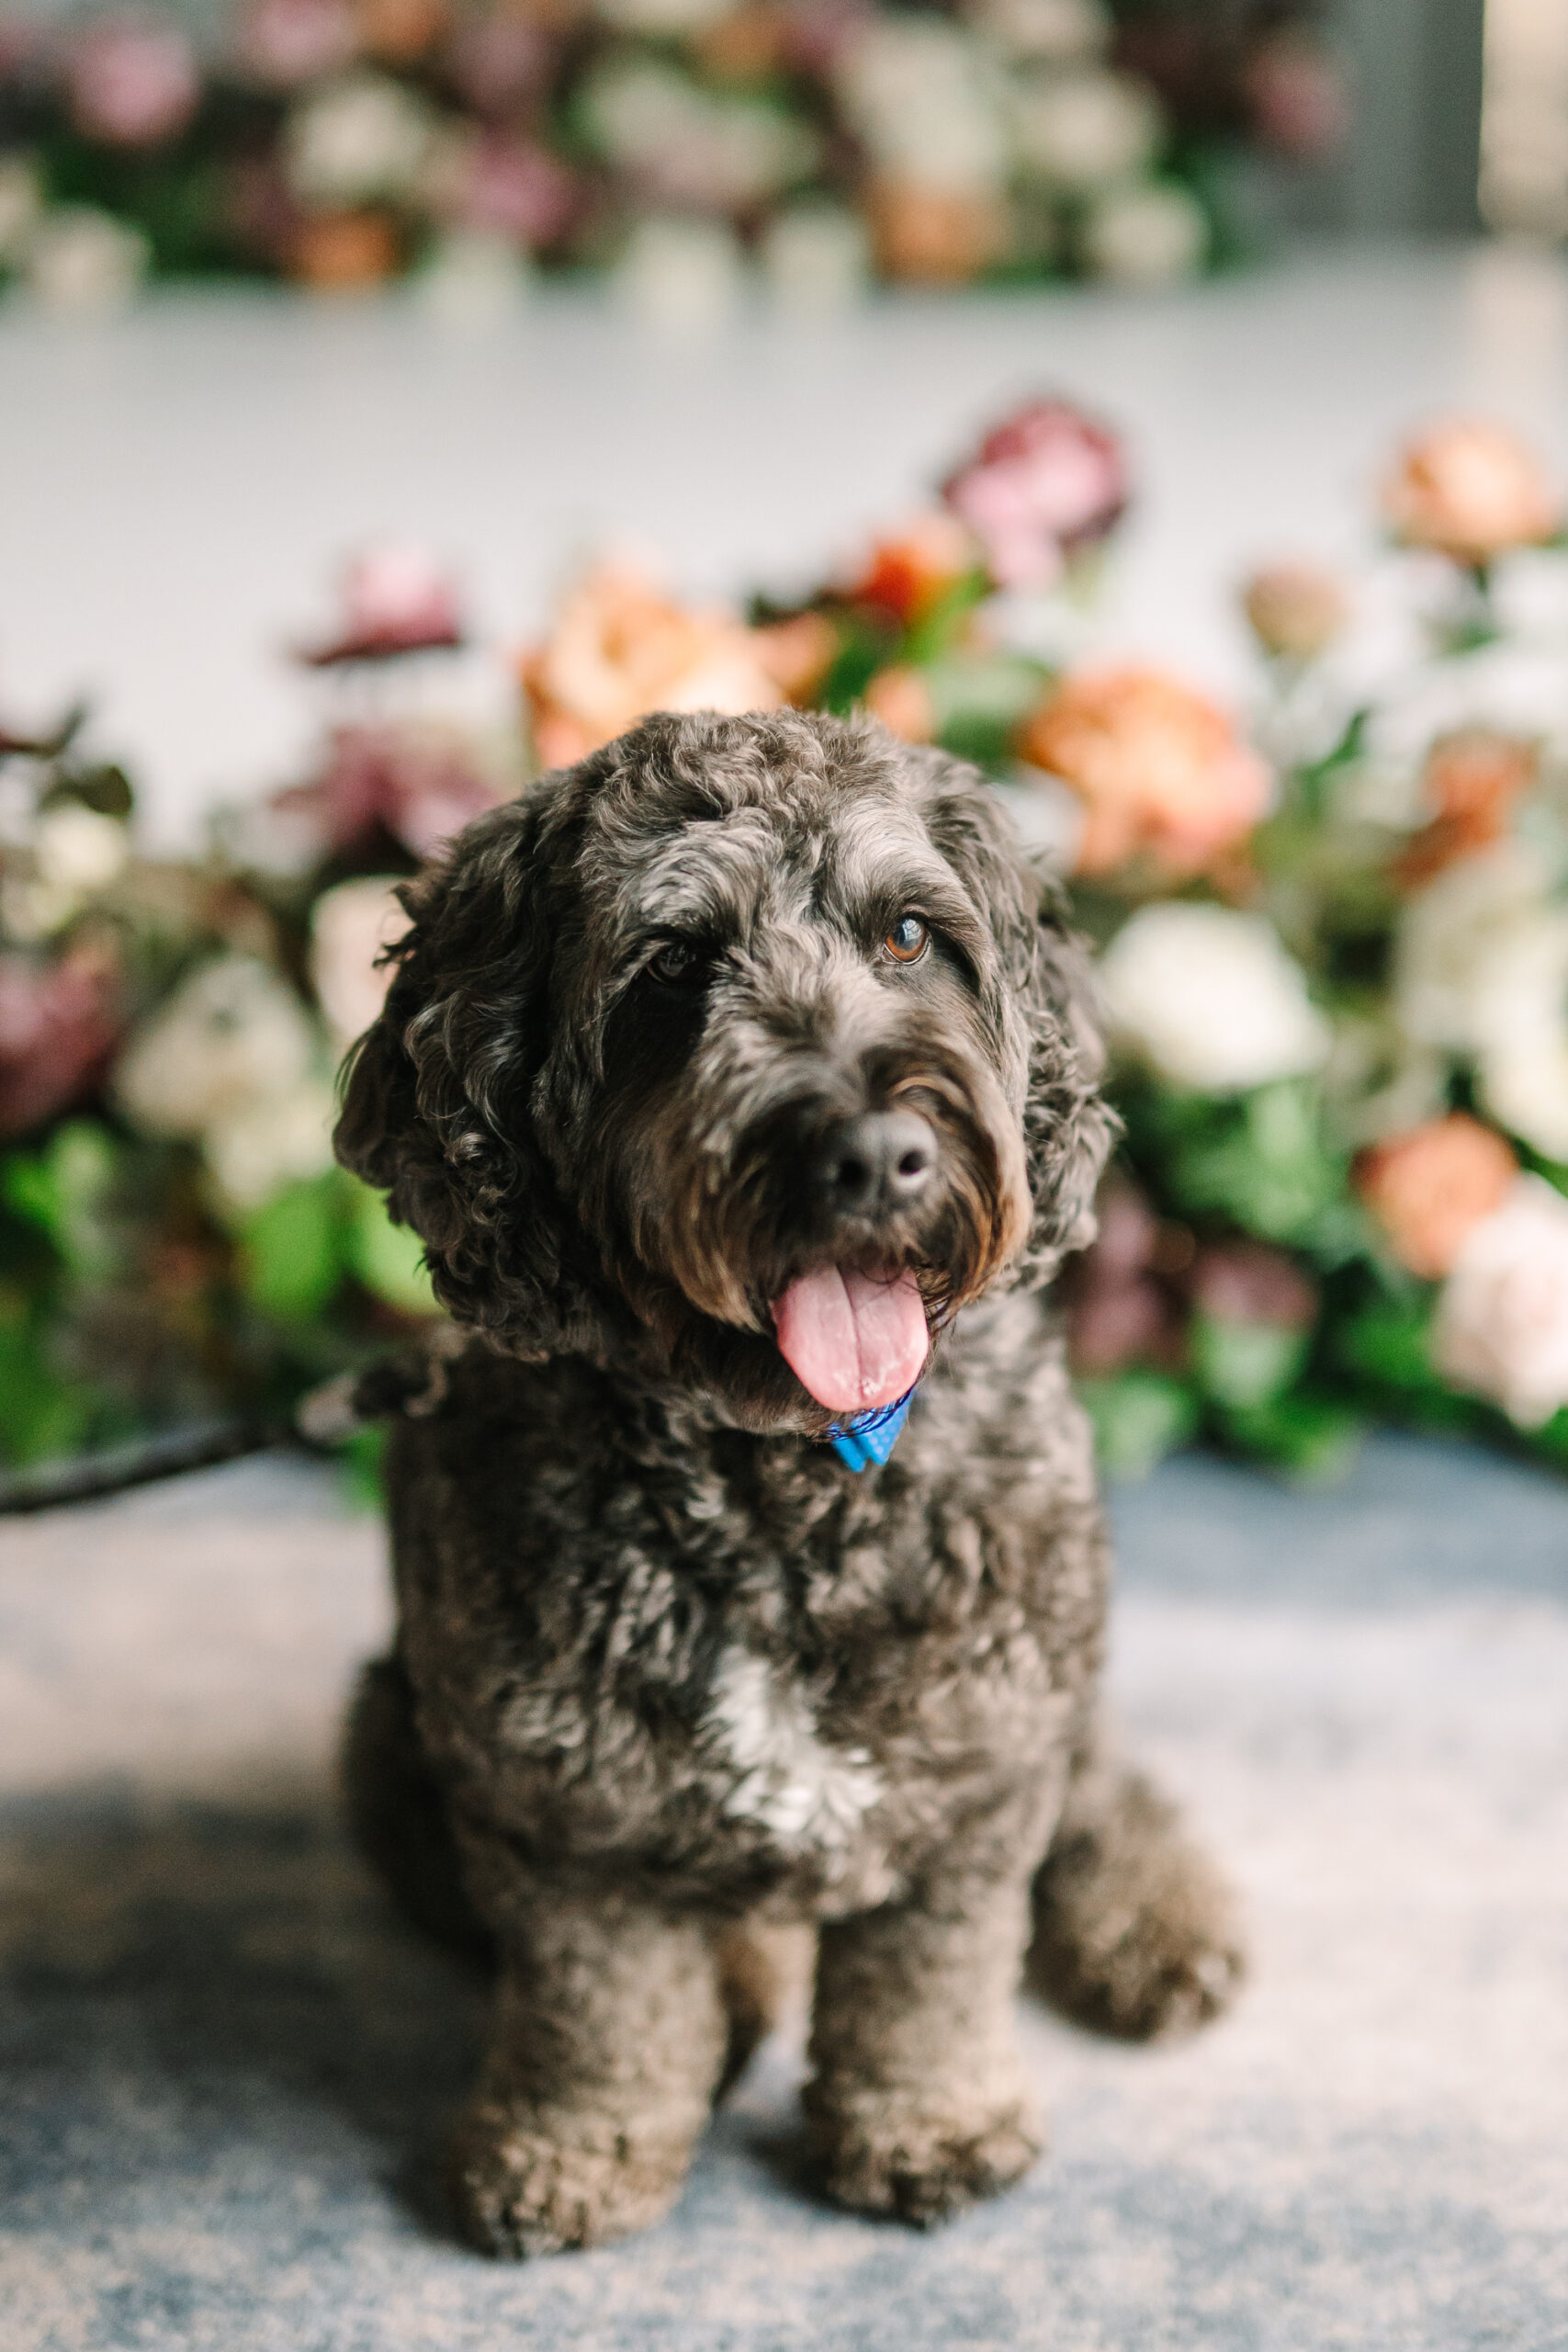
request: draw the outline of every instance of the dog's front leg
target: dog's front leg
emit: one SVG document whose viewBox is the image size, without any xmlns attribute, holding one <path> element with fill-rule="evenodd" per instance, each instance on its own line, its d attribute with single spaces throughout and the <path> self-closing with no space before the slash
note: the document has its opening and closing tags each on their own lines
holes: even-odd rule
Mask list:
<svg viewBox="0 0 1568 2352">
<path fill-rule="evenodd" d="M 563 1894 L 545 1883 L 507 1902 L 501 1918 L 501 1967 L 493 2041 L 481 2080 L 454 2137 L 448 2166 L 453 2199 L 464 2233 L 482 2250 L 516 2258 L 594 2244 L 645 2227 L 662 2216 L 679 2192 L 722 2066 L 728 2033 L 716 1962 L 704 1924 L 615 1895 Z"/>
<path fill-rule="evenodd" d="M 821 1934 L 811 2047 L 814 2075 L 804 2095 L 811 2135 L 829 2194 L 852 2207 L 929 2225 L 1014 2182 L 1033 2163 L 1042 2143 L 1021 2070 L 1013 2006 L 1028 1935 L 1027 1880 L 989 1882 L 956 1872 L 927 1880 L 916 1900 L 829 1924 Z"/>
</svg>

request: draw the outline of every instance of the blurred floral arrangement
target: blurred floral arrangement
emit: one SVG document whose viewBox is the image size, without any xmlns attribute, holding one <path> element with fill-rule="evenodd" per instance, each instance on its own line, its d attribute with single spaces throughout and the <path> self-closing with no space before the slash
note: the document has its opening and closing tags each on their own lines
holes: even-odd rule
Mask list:
<svg viewBox="0 0 1568 2352">
<path fill-rule="evenodd" d="M 330 1159 L 331 1069 L 380 1003 L 379 953 L 401 920 L 393 888 L 471 816 L 660 708 L 865 708 L 905 740 L 938 742 L 984 766 L 1037 851 L 1063 870 L 1098 961 L 1126 1141 L 1101 1200 L 1101 1234 L 1065 1287 L 1071 1350 L 1111 1469 L 1134 1474 L 1197 1435 L 1303 1476 L 1331 1474 L 1370 1419 L 1495 1435 L 1568 1464 L 1568 566 L 1562 503 L 1532 453 L 1494 424 L 1438 424 L 1400 452 L 1382 484 L 1382 540 L 1354 581 L 1301 562 L 1258 571 L 1243 595 L 1261 675 L 1247 724 L 1158 669 L 1084 658 L 1085 605 L 1130 492 L 1116 435 L 1065 401 L 1039 399 L 1000 423 L 922 508 L 808 597 L 712 610 L 684 605 L 627 561 L 603 562 L 565 593 L 547 635 L 519 656 L 521 726 L 494 742 L 412 707 L 399 685 L 464 637 L 451 584 L 415 551 L 382 548 L 352 568 L 339 626 L 298 658 L 339 683 L 343 701 L 306 780 L 221 819 L 205 860 L 169 865 L 135 854 L 124 773 L 87 754 L 80 713 L 42 738 L 0 732 L 0 1446 L 22 1463 L 204 1410 L 285 1411 L 304 1387 L 417 1331 L 431 1302 L 412 1243 Z"/>
<path fill-rule="evenodd" d="M 99 308 L 125 299 L 143 274 L 241 272 L 339 288 L 370 286 L 413 270 L 434 295 L 472 307 L 508 300 L 533 266 L 615 267 L 636 303 L 676 315 L 721 305 L 754 269 L 781 300 L 818 308 L 851 298 L 872 275 L 926 285 L 1085 275 L 1133 285 L 1168 284 L 1228 257 L 1238 241 L 1233 159 L 1263 153 L 1287 170 L 1329 154 L 1346 129 L 1346 86 L 1314 0 L 952 0 L 924 9 L 861 0 L 241 0 L 220 8 L 92 0 L 71 9 L 0 6 L 0 267 L 56 309 Z"/>
</svg>

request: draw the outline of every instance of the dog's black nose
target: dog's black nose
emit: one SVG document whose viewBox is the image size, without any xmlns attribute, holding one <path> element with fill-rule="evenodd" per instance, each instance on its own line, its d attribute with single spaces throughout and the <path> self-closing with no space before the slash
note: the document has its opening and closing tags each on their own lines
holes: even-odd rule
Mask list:
<svg viewBox="0 0 1568 2352">
<path fill-rule="evenodd" d="M 936 1137 L 929 1125 L 915 1113 L 900 1111 L 865 1114 L 833 1125 L 823 1137 L 814 1165 L 818 1192 L 834 1213 L 877 1220 L 913 1204 L 929 1185 L 937 1158 Z"/>
</svg>

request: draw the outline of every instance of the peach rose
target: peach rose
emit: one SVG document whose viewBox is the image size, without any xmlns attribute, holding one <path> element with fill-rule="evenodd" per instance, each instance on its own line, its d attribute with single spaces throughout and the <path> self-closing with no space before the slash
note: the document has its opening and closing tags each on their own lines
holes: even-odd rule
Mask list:
<svg viewBox="0 0 1568 2352">
<path fill-rule="evenodd" d="M 935 714 L 930 689 L 922 672 L 911 665 L 892 665 L 876 672 L 865 686 L 863 698 L 864 708 L 899 740 L 912 743 L 930 743 L 935 731 Z"/>
<path fill-rule="evenodd" d="M 1506 834 L 1516 805 L 1535 781 L 1539 766 L 1539 748 L 1533 741 L 1483 727 L 1462 729 L 1438 740 L 1428 752 L 1423 777 L 1424 793 L 1436 812 L 1429 823 L 1414 835 L 1395 866 L 1396 878 L 1408 888 L 1420 887 L 1461 858 L 1492 846 Z"/>
<path fill-rule="evenodd" d="M 1472 1231 L 1502 1204 L 1518 1174 L 1516 1156 L 1500 1135 L 1466 1114 L 1455 1113 L 1392 1137 L 1359 1155 L 1355 1165 L 1355 1189 L 1385 1234 L 1395 1258 L 1421 1279 L 1438 1280 L 1451 1270 Z"/>
<path fill-rule="evenodd" d="M 1436 549 L 1464 564 L 1482 565 L 1506 549 L 1541 543 L 1556 535 L 1562 514 L 1536 454 L 1506 429 L 1485 420 L 1460 420 L 1438 424 L 1407 446 L 1382 488 L 1382 510 L 1396 537 L 1409 545 Z"/>
<path fill-rule="evenodd" d="M 955 189 L 902 179 L 874 180 L 867 193 L 867 204 L 877 259 L 884 273 L 897 281 L 929 285 L 964 284 L 979 275 L 1005 253 L 1009 231 L 1006 210 L 1000 199 L 987 190 Z"/>
<path fill-rule="evenodd" d="M 302 220 L 296 232 L 290 258 L 293 274 L 305 285 L 322 292 L 351 292 L 377 286 L 394 275 L 400 261 L 400 247 L 396 227 L 389 216 L 379 211 L 325 211 Z"/>
<path fill-rule="evenodd" d="M 536 750 L 547 768 L 570 764 L 618 736 L 653 711 L 714 710 L 733 714 L 778 707 L 785 698 L 753 632 L 724 610 L 692 610 L 673 603 L 634 566 L 611 560 L 595 568 L 566 597 L 549 638 L 524 657 L 521 673 L 532 716 Z"/>
<path fill-rule="evenodd" d="M 1261 758 L 1239 739 L 1227 714 L 1205 697 L 1160 673 L 1132 666 L 1083 673 L 1066 681 L 1030 719 L 1020 744 L 1024 759 L 1063 780 L 1085 805 L 1086 820 L 1076 861 L 1079 873 L 1108 873 L 1147 853 L 1169 875 L 1197 875 L 1246 835 L 1265 813 L 1270 772 Z"/>
<path fill-rule="evenodd" d="M 752 629 L 751 638 L 757 659 L 788 702 L 800 706 L 808 706 L 826 679 L 840 650 L 839 634 L 826 616 L 817 611 L 807 610 Z"/>
<path fill-rule="evenodd" d="M 1348 618 L 1348 602 L 1342 584 L 1333 573 L 1316 565 L 1287 562 L 1267 567 L 1255 573 L 1243 590 L 1243 611 L 1264 652 L 1295 662 L 1316 659 L 1342 631 Z"/>
</svg>

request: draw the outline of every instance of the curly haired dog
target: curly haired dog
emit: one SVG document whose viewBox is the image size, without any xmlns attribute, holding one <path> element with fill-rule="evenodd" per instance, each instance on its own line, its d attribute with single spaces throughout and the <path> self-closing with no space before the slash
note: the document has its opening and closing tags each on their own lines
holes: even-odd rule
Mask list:
<svg viewBox="0 0 1568 2352">
<path fill-rule="evenodd" d="M 1030 1947 L 1036 1984 L 1084 2022 L 1136 2036 L 1197 2021 L 1221 2006 L 1239 1968 L 1225 1894 L 1150 1786 L 1114 1758 L 1096 1713 L 1108 1561 L 1086 1419 L 1072 1396 L 1046 1288 L 1064 1254 L 1089 1238 L 1094 1185 L 1111 1138 L 1077 947 L 974 771 L 864 726 L 792 713 L 658 718 L 474 825 L 404 894 L 412 920 L 383 1013 L 353 1057 L 336 1148 L 419 1235 L 459 1340 L 394 1434 L 389 1474 L 400 1625 L 395 1656 L 369 1670 L 350 1729 L 347 1772 L 361 1834 L 417 1909 L 455 1934 L 472 1901 L 499 1961 L 492 2048 L 450 2154 L 459 2221 L 481 2248 L 517 2256 L 593 2243 L 655 2221 L 675 2198 L 712 2102 L 769 2019 L 767 1939 L 780 1922 L 818 1930 L 807 2124 L 826 2189 L 847 2205 L 927 2223 L 1018 2178 L 1040 2144 L 1015 2050 L 1012 2003 Z M 825 1437 L 919 1385 L 906 1432 L 886 1465 L 858 1474 Z"/>
</svg>

